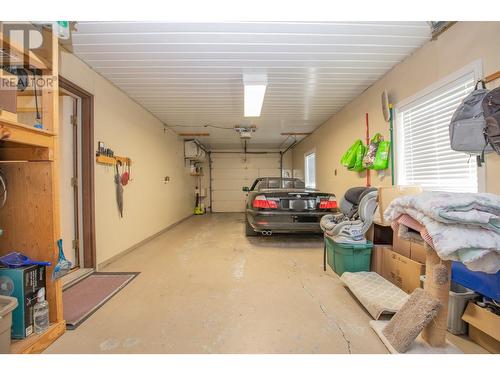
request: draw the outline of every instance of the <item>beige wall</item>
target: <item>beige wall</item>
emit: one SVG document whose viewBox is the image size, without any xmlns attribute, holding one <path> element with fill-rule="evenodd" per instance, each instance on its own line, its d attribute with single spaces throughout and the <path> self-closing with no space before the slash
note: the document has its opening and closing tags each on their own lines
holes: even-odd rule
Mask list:
<svg viewBox="0 0 500 375">
<path fill-rule="evenodd" d="M 170 131 L 164 133 L 162 123 L 108 81 L 94 71 L 72 54 L 62 50 L 61 57 L 61 75 L 94 95 L 94 142 L 97 148 L 97 141 L 102 141 L 118 155 L 129 156 L 132 160 L 131 176 L 133 180 L 124 189 L 124 217 L 120 218 L 117 210 L 113 168 L 95 164 L 95 200 L 97 263 L 100 264 L 168 226 L 192 214 L 194 206 L 194 187 L 195 179 L 189 175 L 189 169 L 184 166 L 182 141 Z M 170 176 L 170 182 L 163 183 L 164 176 Z"/>
<path fill-rule="evenodd" d="M 500 22 L 458 22 L 435 41 L 430 41 L 414 54 L 396 66 L 387 74 L 336 114 L 293 149 L 293 163 L 299 176 L 303 175 L 304 154 L 312 149 L 316 149 L 316 169 L 317 187 L 322 190 L 333 192 L 340 198 L 349 187 L 365 185 L 366 175 L 348 171 L 339 164 L 341 156 L 353 141 L 358 138 L 365 139 L 365 112 L 369 113 L 371 135 L 380 132 L 389 140 L 388 124 L 383 119 L 380 96 L 383 89 L 387 89 L 392 102 L 396 103 L 415 94 L 428 86 L 478 59 L 483 59 L 483 74 L 487 75 L 500 70 L 500 50 L 498 46 L 500 38 Z M 500 194 L 500 156 L 488 155 L 486 165 L 486 191 Z M 390 170 L 386 170 L 386 177 L 378 176 L 372 171 L 372 186 L 386 186 L 391 184 Z M 491 88 L 499 85 L 499 81 L 492 83 Z"/>
</svg>

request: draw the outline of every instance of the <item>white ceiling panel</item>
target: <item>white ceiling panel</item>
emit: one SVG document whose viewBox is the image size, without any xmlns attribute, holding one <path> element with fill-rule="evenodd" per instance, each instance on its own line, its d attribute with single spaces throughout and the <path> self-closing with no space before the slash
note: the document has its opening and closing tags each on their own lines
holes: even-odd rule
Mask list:
<svg viewBox="0 0 500 375">
<path fill-rule="evenodd" d="M 257 125 L 257 130 L 249 144 L 249 148 L 284 148 L 295 139 L 280 134 L 292 132 L 311 132 L 372 84 L 394 66 L 430 39 L 430 26 L 425 22 L 347 22 L 317 23 L 303 22 L 179 23 L 129 22 L 79 22 L 73 40 L 75 54 L 178 133 L 199 132 L 210 132 L 210 137 L 199 137 L 200 141 L 212 148 L 237 148 L 242 144 L 238 136 L 232 129 L 234 125 Z M 268 83 L 261 116 L 257 118 L 243 118 L 243 73 L 266 74 Z"/>
</svg>

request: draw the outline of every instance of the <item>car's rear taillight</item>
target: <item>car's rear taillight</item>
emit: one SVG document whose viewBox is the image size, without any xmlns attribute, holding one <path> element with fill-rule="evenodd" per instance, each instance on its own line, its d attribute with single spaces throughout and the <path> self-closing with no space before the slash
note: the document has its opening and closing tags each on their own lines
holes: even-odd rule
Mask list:
<svg viewBox="0 0 500 375">
<path fill-rule="evenodd" d="M 252 203 L 253 208 L 270 209 L 277 209 L 278 205 L 277 201 L 273 200 L 268 200 L 264 195 L 260 195 L 256 197 L 255 198 Z"/>
<path fill-rule="evenodd" d="M 321 199 L 320 202 L 319 208 L 322 209 L 334 209 L 338 208 L 336 198 L 333 196 L 331 196 L 327 199 Z"/>
</svg>

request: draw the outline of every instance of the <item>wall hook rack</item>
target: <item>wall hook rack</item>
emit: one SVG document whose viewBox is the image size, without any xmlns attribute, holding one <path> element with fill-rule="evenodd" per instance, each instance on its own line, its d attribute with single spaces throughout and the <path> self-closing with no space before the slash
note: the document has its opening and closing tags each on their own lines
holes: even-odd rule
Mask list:
<svg viewBox="0 0 500 375">
<path fill-rule="evenodd" d="M 122 165 L 130 166 L 132 164 L 132 160 L 130 158 L 121 156 L 112 156 L 112 157 L 104 155 L 97 155 L 96 158 L 96 162 L 100 164 L 111 165 L 115 165 L 118 163 Z"/>
<path fill-rule="evenodd" d="M 488 83 L 500 78 L 500 71 L 498 71 L 489 75 L 484 78 L 485 83 Z"/>
</svg>

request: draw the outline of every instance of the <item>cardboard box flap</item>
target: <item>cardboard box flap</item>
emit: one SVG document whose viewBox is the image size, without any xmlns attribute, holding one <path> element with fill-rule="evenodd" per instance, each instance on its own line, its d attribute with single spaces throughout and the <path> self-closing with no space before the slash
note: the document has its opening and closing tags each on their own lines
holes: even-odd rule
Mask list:
<svg viewBox="0 0 500 375">
<path fill-rule="evenodd" d="M 419 194 L 423 191 L 421 187 L 416 185 L 410 186 L 398 186 L 382 187 L 378 187 L 378 213 L 376 212 L 374 220 L 383 224 L 387 223 L 383 216 L 384 212 L 390 204 L 394 199 L 402 196 L 409 195 Z"/>
<path fill-rule="evenodd" d="M 469 302 L 465 311 L 462 317 L 463 320 L 492 337 L 498 341 L 500 341 L 500 316 L 497 315 L 491 312 L 486 309 L 479 306 L 472 302 Z"/>
</svg>

